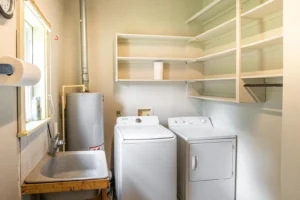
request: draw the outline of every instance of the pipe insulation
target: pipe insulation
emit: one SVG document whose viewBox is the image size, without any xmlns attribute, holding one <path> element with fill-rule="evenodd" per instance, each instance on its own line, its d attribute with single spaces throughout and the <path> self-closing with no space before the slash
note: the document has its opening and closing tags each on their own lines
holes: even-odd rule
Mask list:
<svg viewBox="0 0 300 200">
<path fill-rule="evenodd" d="M 87 91 L 89 91 L 89 82 L 88 63 L 88 57 L 87 38 L 87 19 L 86 4 L 86 0 L 80 0 L 80 22 L 81 40 L 81 63 L 82 79 L 82 83 L 86 88 Z"/>
</svg>

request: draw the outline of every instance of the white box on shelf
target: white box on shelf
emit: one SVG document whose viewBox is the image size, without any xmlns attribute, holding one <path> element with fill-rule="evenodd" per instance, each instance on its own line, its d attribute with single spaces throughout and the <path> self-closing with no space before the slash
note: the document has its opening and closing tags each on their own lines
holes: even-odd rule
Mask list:
<svg viewBox="0 0 300 200">
<path fill-rule="evenodd" d="M 154 80 L 163 80 L 163 62 L 161 61 L 155 61 L 154 64 Z"/>
</svg>

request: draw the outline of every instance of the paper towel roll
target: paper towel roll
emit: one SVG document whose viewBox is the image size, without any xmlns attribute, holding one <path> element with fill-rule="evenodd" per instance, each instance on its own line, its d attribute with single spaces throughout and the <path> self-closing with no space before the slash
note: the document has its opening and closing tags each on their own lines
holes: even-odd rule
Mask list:
<svg viewBox="0 0 300 200">
<path fill-rule="evenodd" d="M 154 64 L 154 80 L 163 80 L 163 62 L 161 61 L 155 61 Z"/>
<path fill-rule="evenodd" d="M 0 86 L 31 86 L 35 85 L 40 81 L 41 77 L 41 73 L 40 69 L 36 66 L 32 64 L 10 56 L 2 56 L 4 57 L 0 57 L 0 64 L 8 64 L 12 66 L 14 71 L 12 75 L 0 74 Z"/>
</svg>

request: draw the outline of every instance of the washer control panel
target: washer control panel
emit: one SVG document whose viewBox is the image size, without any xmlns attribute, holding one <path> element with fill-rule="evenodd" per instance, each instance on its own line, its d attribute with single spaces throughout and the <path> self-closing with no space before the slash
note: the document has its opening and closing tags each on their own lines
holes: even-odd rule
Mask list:
<svg viewBox="0 0 300 200">
<path fill-rule="evenodd" d="M 154 116 L 131 116 L 127 117 L 118 117 L 117 119 L 117 123 L 115 123 L 119 126 L 125 126 L 142 125 L 159 125 L 159 122 L 158 117 Z"/>
<path fill-rule="evenodd" d="M 168 119 L 168 123 L 169 127 L 180 126 L 196 126 L 209 127 L 213 127 L 213 126 L 209 117 L 179 117 L 177 118 L 170 118 Z"/>
</svg>

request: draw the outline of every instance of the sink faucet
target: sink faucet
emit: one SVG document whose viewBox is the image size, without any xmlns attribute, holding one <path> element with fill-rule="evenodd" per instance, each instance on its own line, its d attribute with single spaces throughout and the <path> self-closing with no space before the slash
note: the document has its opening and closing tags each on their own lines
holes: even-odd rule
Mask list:
<svg viewBox="0 0 300 200">
<path fill-rule="evenodd" d="M 51 140 L 51 144 L 49 154 L 54 157 L 55 157 L 57 150 L 60 146 L 64 145 L 66 143 L 62 140 L 59 140 L 59 138 L 60 134 L 58 134 L 53 138 Z"/>
</svg>

